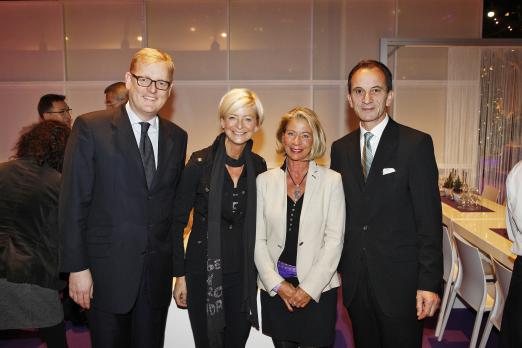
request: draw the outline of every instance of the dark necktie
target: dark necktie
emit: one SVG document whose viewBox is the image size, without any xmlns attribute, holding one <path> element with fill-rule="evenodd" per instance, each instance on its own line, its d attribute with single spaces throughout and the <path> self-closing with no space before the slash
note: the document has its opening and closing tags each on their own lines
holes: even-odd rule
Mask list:
<svg viewBox="0 0 522 348">
<path fill-rule="evenodd" d="M 151 140 L 148 135 L 148 130 L 151 124 L 147 122 L 140 122 L 141 128 L 141 134 L 139 146 L 139 150 L 141 155 L 142 160 L 146 178 L 148 188 L 150 189 L 156 170 L 155 164 L 154 153 Z"/>
<path fill-rule="evenodd" d="M 362 161 L 363 168 L 363 172 L 365 180 L 366 181 L 368 176 L 373 159 L 373 154 L 370 141 L 374 135 L 370 132 L 366 132 L 364 135 L 364 143 Z"/>
</svg>

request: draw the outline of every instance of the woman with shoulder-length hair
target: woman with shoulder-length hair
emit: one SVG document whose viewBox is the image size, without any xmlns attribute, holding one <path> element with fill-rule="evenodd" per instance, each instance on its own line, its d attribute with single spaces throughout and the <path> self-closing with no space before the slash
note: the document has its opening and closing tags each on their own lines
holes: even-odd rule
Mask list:
<svg viewBox="0 0 522 348">
<path fill-rule="evenodd" d="M 196 347 L 244 347 L 248 338 L 251 326 L 258 327 L 256 296 L 257 292 L 254 258 L 256 207 L 256 190 L 255 181 L 258 174 L 266 170 L 265 161 L 252 151 L 252 137 L 263 121 L 263 107 L 255 93 L 247 89 L 240 88 L 231 90 L 223 96 L 219 105 L 219 119 L 223 131 L 211 146 L 193 153 L 185 168 L 179 186 L 175 204 L 173 228 L 175 236 L 174 269 L 177 278 L 173 295 L 178 306 L 187 307 Z M 187 223 L 192 207 L 194 211 L 192 228 L 185 254 L 183 247 L 183 230 Z"/>
<path fill-rule="evenodd" d="M 272 337 L 275 347 L 327 347 L 333 345 L 335 333 L 337 290 L 340 284 L 336 271 L 340 258 L 343 244 L 345 221 L 345 201 L 341 177 L 338 173 L 318 165 L 314 160 L 326 153 L 325 134 L 315 113 L 306 107 L 296 107 L 283 116 L 277 131 L 278 152 L 285 155 L 286 159 L 282 167 L 270 170 L 260 175 L 257 180 L 257 221 L 255 261 L 259 273 L 258 282 L 261 292 L 263 332 Z"/>
<path fill-rule="evenodd" d="M 13 160 L 0 164 L 0 330 L 11 329 L 39 328 L 39 333 L 49 348 L 67 347 L 62 306 L 58 292 L 66 285 L 59 278 L 59 254 L 58 203 L 61 175 L 64 153 L 70 130 L 66 124 L 58 121 L 43 121 L 25 129 L 16 144 Z"/>
</svg>

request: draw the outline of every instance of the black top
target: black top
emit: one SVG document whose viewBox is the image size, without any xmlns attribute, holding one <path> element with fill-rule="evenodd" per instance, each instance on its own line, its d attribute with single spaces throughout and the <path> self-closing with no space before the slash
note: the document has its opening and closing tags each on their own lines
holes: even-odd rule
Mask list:
<svg viewBox="0 0 522 348">
<path fill-rule="evenodd" d="M 287 264 L 296 265 L 297 249 L 298 244 L 299 228 L 300 218 L 304 195 L 302 195 L 298 201 L 294 202 L 291 198 L 287 196 L 287 225 L 285 246 L 279 260 Z"/>
<path fill-rule="evenodd" d="M 223 273 L 228 273 L 239 272 L 243 263 L 243 241 L 242 234 L 243 230 L 246 206 L 247 189 L 246 165 L 240 176 L 236 188 L 226 168 L 224 177 L 222 202 L 221 221 L 221 245 L 223 268 Z"/>
<path fill-rule="evenodd" d="M 0 277 L 10 282 L 35 284 L 47 288 L 59 290 L 65 285 L 59 278 L 59 245 L 60 237 L 58 229 L 58 204 L 60 185 L 60 173 L 46 165 L 39 167 L 31 157 L 0 163 Z"/>
</svg>

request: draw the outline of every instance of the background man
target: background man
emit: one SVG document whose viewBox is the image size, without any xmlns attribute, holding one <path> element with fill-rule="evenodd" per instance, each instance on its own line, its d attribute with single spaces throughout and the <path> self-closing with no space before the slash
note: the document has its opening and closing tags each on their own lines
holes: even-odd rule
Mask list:
<svg viewBox="0 0 522 348">
<path fill-rule="evenodd" d="M 442 227 L 441 207 L 438 186 L 438 173 L 431 136 L 397 123 L 388 116 L 386 109 L 391 105 L 394 95 L 392 88 L 392 75 L 388 68 L 380 62 L 370 60 L 357 63 L 348 76 L 348 103 L 360 120 L 360 128 L 333 143 L 331 154 L 331 167 L 342 174 L 346 200 L 347 214 L 346 234 L 342 258 L 339 267 L 343 281 L 343 299 L 352 321 L 355 343 L 358 348 L 371 347 L 421 347 L 423 319 L 434 314 L 440 301 L 437 294 L 442 281 Z"/>
<path fill-rule="evenodd" d="M 71 110 L 65 101 L 66 96 L 55 94 L 46 94 L 41 97 L 37 107 L 40 119 L 43 120 L 54 120 L 66 123 L 70 128 L 72 123 Z"/>
<path fill-rule="evenodd" d="M 128 91 L 126 87 L 124 82 L 116 82 L 106 87 L 104 91 L 105 97 L 105 101 L 106 109 L 108 110 L 112 108 L 117 108 L 124 104 L 128 101 Z"/>
<path fill-rule="evenodd" d="M 506 183 L 507 202 L 506 207 L 506 222 L 509 239 L 513 241 L 512 252 L 517 255 L 514 265 L 509 291 L 507 296 L 502 319 L 501 342 L 501 347 L 522 347 L 522 286 L 522 249 L 522 161 L 516 164 L 510 172 L 507 178 Z"/>
<path fill-rule="evenodd" d="M 70 295 L 77 303 L 86 308 L 94 347 L 162 347 L 168 306 L 171 300 L 172 278 L 172 237 L 170 231 L 172 206 L 177 185 L 185 160 L 187 133 L 172 123 L 157 116 L 171 93 L 174 65 L 170 56 L 155 49 L 145 48 L 133 55 L 129 71 L 125 75 L 126 86 L 129 91 L 129 102 L 117 109 L 94 112 L 81 116 L 76 120 L 66 151 L 60 200 L 60 222 L 64 241 L 63 254 L 63 271 L 70 272 Z"/>
</svg>

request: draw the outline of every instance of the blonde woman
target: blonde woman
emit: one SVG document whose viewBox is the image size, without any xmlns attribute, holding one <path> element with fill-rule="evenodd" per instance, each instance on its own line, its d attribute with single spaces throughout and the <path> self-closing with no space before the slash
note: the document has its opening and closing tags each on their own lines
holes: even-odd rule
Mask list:
<svg viewBox="0 0 522 348">
<path fill-rule="evenodd" d="M 333 345 L 335 331 L 337 288 L 340 284 L 336 271 L 342 251 L 345 221 L 345 202 L 341 178 L 338 173 L 318 165 L 315 160 L 325 153 L 325 134 L 315 113 L 308 108 L 296 107 L 283 116 L 277 132 L 278 152 L 285 155 L 286 159 L 282 167 L 273 169 L 260 175 L 257 180 L 257 221 L 255 261 L 259 273 L 258 282 L 261 292 L 263 332 L 272 337 L 275 347 L 324 347 Z"/>
<path fill-rule="evenodd" d="M 265 161 L 252 151 L 252 137 L 263 121 L 263 107 L 255 93 L 247 89 L 233 89 L 223 96 L 219 106 L 220 123 L 223 130 L 211 146 L 194 153 L 187 164 L 180 183 L 175 205 L 174 232 L 176 237 L 174 271 L 177 278 L 173 295 L 178 306 L 187 307 L 196 347 L 244 347 L 248 338 L 251 326 L 258 327 L 256 296 L 256 276 L 254 262 L 256 203 L 255 177 L 266 170 Z M 194 212 L 192 229 L 185 254 L 183 248 L 183 230 L 193 207 Z"/>
</svg>

